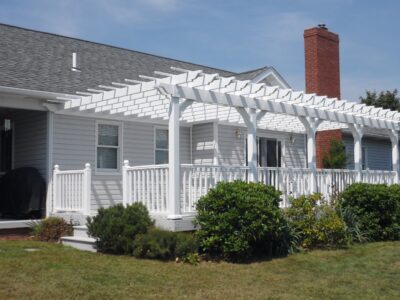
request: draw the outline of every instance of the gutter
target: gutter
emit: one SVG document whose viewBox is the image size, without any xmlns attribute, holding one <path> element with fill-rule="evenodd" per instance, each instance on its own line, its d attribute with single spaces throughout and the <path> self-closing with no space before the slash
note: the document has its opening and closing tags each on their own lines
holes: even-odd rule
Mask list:
<svg viewBox="0 0 400 300">
<path fill-rule="evenodd" d="M 60 102 L 63 100 L 65 101 L 73 99 L 80 99 L 80 97 L 76 95 L 66 94 L 62 93 L 48 92 L 44 91 L 27 89 L 17 88 L 5 86 L 0 86 L 0 92 L 19 95 L 28 96 L 45 99 L 46 100 L 52 100 L 52 99 L 56 100 Z"/>
</svg>

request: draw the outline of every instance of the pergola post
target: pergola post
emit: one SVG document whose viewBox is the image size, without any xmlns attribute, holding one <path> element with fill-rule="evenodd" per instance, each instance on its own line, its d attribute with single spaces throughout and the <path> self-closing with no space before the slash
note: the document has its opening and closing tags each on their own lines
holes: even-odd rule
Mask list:
<svg viewBox="0 0 400 300">
<path fill-rule="evenodd" d="M 253 182 L 257 182 L 258 180 L 257 156 L 257 117 L 256 110 L 254 109 L 249 109 L 249 118 L 250 120 L 247 133 L 247 156 L 248 165 L 250 170 L 249 177 L 249 181 Z"/>
<path fill-rule="evenodd" d="M 236 108 L 241 115 L 247 127 L 247 160 L 249 171 L 248 181 L 253 182 L 257 182 L 258 180 L 257 153 L 257 113 L 255 108 L 251 108 L 247 111 L 243 108 Z"/>
<path fill-rule="evenodd" d="M 168 219 L 181 219 L 180 210 L 180 142 L 180 127 L 179 123 L 180 113 L 179 98 L 177 97 L 171 96 L 171 100 L 169 110 L 168 140 L 168 147 L 169 169 L 169 185 L 168 204 L 169 212 Z"/>
<path fill-rule="evenodd" d="M 352 134 L 354 142 L 354 168 L 357 172 L 357 181 L 360 182 L 362 181 L 362 139 L 364 132 L 364 128 L 362 125 L 354 124 L 349 124 L 349 128 Z"/>
<path fill-rule="evenodd" d="M 319 124 L 323 121 L 315 118 L 305 117 L 299 117 L 299 119 L 302 123 L 304 125 L 307 136 L 307 163 L 310 170 L 309 193 L 313 193 L 317 192 L 317 184 L 316 180 L 317 178 L 316 155 L 316 132 Z"/>
<path fill-rule="evenodd" d="M 388 134 L 390 138 L 392 146 L 392 169 L 395 173 L 394 183 L 399 183 L 399 135 L 398 131 L 394 130 L 388 130 Z"/>
</svg>

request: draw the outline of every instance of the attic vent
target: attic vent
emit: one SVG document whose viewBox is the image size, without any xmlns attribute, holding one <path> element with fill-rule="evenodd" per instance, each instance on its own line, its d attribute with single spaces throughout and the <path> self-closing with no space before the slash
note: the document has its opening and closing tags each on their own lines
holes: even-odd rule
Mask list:
<svg viewBox="0 0 400 300">
<path fill-rule="evenodd" d="M 77 66 L 77 54 L 78 53 L 74 52 L 72 54 L 72 71 L 75 71 L 80 72 L 80 70 Z"/>
</svg>

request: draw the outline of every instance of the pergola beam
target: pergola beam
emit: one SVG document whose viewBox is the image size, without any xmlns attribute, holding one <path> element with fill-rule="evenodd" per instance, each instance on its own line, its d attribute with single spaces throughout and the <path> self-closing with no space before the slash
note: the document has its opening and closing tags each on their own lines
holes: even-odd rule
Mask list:
<svg viewBox="0 0 400 300">
<path fill-rule="evenodd" d="M 166 93 L 178 97 L 211 104 L 237 107 L 250 108 L 267 111 L 275 113 L 286 114 L 294 116 L 301 116 L 342 123 L 356 124 L 384 129 L 399 130 L 399 123 L 388 120 L 371 118 L 367 118 L 361 115 L 357 115 L 350 113 L 346 113 L 338 111 L 331 111 L 322 107 L 313 107 L 305 105 L 282 102 L 277 102 L 273 100 L 260 99 L 207 90 L 200 89 L 193 87 L 187 87 L 179 85 L 175 85 L 160 83 L 160 88 L 165 90 Z"/>
</svg>

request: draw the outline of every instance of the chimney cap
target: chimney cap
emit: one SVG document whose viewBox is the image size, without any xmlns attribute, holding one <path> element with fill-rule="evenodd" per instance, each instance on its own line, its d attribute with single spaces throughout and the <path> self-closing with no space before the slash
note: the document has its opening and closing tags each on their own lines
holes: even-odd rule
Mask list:
<svg viewBox="0 0 400 300">
<path fill-rule="evenodd" d="M 318 24 L 318 26 L 317 24 L 318 28 L 326 30 L 328 30 L 328 27 L 327 29 L 326 24 Z"/>
</svg>

